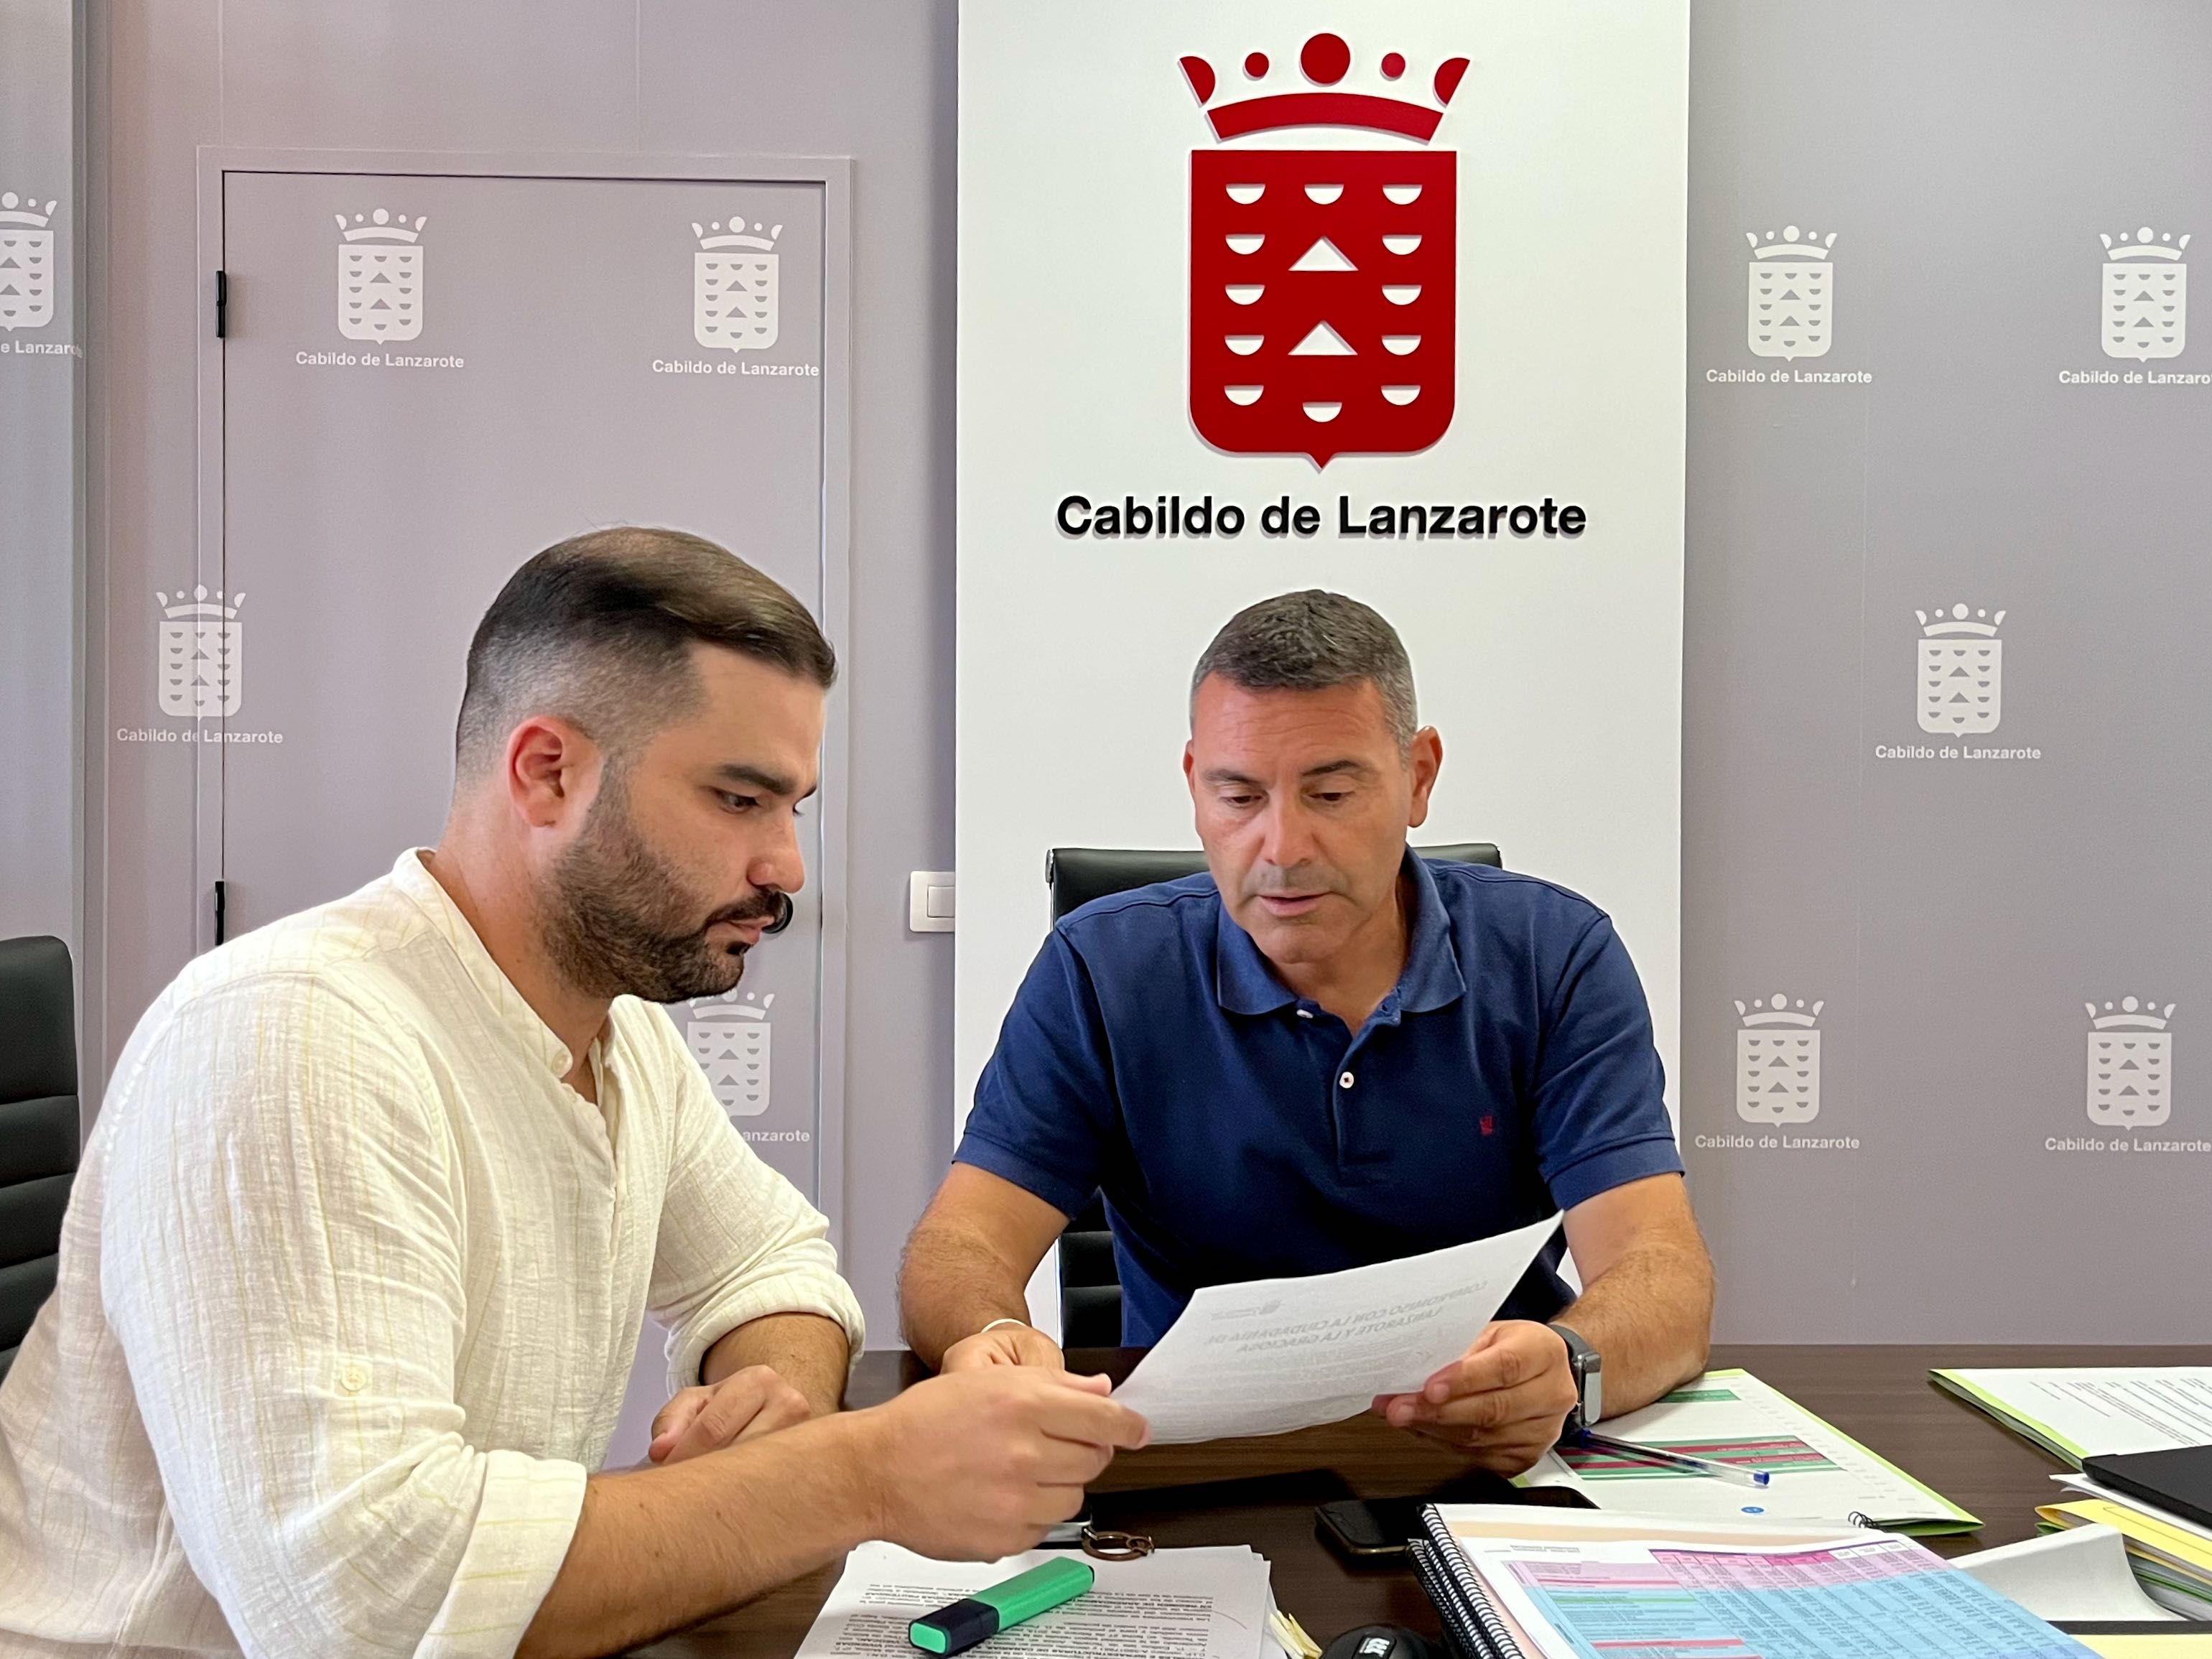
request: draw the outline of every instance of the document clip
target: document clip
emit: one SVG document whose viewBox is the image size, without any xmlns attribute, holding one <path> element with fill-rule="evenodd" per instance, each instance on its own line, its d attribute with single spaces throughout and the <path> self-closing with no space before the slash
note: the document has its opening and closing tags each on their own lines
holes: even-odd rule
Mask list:
<svg viewBox="0 0 2212 1659">
<path fill-rule="evenodd" d="M 1097 1559 L 1106 1561 L 1127 1561 L 1139 1559 L 1153 1553 L 1156 1547 L 1154 1540 L 1147 1535 L 1124 1531 L 1085 1527 L 1082 1534 L 1081 1547 L 1085 1553 Z"/>
</svg>

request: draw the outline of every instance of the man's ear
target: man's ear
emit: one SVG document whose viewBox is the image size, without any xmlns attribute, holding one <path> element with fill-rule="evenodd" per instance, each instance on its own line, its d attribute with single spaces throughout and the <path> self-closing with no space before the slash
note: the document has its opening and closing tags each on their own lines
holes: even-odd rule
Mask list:
<svg viewBox="0 0 2212 1659">
<path fill-rule="evenodd" d="M 1417 732 L 1411 742 L 1408 763 L 1413 779 L 1407 827 L 1417 828 L 1425 822 L 1431 794 L 1441 769 L 1443 751 L 1440 736 L 1434 727 L 1425 727 Z"/>
<path fill-rule="evenodd" d="M 510 732 L 503 755 L 503 782 L 507 799 L 526 824 L 533 829 L 556 830 L 580 821 L 595 798 L 601 779 L 603 757 L 596 744 L 576 726 L 555 715 L 534 715 L 522 721 Z"/>
<path fill-rule="evenodd" d="M 1182 757 L 1182 772 L 1195 799 L 1196 788 L 1194 776 L 1194 750 L 1193 742 L 1187 740 Z"/>
</svg>

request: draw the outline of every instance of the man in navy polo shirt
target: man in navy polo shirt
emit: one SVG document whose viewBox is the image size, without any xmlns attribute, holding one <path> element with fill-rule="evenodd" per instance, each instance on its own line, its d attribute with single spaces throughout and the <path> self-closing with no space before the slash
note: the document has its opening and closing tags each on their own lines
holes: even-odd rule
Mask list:
<svg viewBox="0 0 2212 1659">
<path fill-rule="evenodd" d="M 1200 1285 L 1366 1266 L 1497 1234 L 1564 1211 L 1565 1243 L 1585 1289 L 1571 1304 L 1556 1238 L 1469 1351 L 1413 1393 L 1376 1401 L 1389 1421 L 1461 1444 L 1483 1466 L 1517 1473 L 1556 1441 L 1571 1411 L 1615 1414 L 1651 1401 L 1704 1365 L 1711 1312 L 1712 1273 L 1684 1188 L 1643 989 L 1607 916 L 1582 897 L 1534 877 L 1421 859 L 1408 848 L 1442 765 L 1439 735 L 1417 724 L 1411 667 L 1395 629 L 1364 604 L 1310 590 L 1263 601 L 1231 618 L 1196 665 L 1184 767 L 1210 872 L 1097 900 L 1060 921 L 1010 1008 L 949 1176 L 909 1242 L 901 1283 L 905 1330 L 916 1352 L 941 1367 L 1062 1364 L 1057 1346 L 1025 1323 L 1024 1284 L 1069 1218 L 1103 1189 L 1123 1287 L 1125 1342 L 1155 1342 Z"/>
</svg>

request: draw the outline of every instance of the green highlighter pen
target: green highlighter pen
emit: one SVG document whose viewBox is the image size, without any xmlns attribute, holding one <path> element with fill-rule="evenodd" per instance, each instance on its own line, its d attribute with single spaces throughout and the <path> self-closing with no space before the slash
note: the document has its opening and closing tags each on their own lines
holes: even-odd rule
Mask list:
<svg viewBox="0 0 2212 1659">
<path fill-rule="evenodd" d="M 959 1654 L 1006 1629 L 1065 1603 L 1091 1589 L 1095 1581 L 1095 1571 L 1089 1564 L 1074 1559 L 1059 1559 L 1036 1567 L 909 1623 L 908 1639 L 914 1646 L 933 1655 Z"/>
</svg>

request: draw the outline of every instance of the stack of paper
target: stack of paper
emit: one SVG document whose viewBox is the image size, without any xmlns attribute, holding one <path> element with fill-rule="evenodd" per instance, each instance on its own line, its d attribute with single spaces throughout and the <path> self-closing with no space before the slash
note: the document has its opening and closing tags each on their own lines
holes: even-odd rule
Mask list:
<svg viewBox="0 0 2212 1659">
<path fill-rule="evenodd" d="M 1697 1655 L 1698 1659 L 1858 1659 L 1875 1653 L 1901 1659 L 2087 1659 L 2087 1649 L 1908 1539 L 1858 1530 L 1808 1536 L 1808 1529 L 1695 1525 L 1591 1512 L 1552 1511 L 1542 1516 L 1509 1506 L 1441 1506 L 1431 1529 L 1455 1547 L 1488 1659 L 1590 1659 L 1596 1655 Z"/>
<path fill-rule="evenodd" d="M 1608 1437 L 1677 1450 L 1770 1474 L 1770 1486 L 1756 1490 L 1571 1445 L 1553 1449 L 1521 1480 L 1523 1485 L 1567 1486 L 1585 1492 L 1599 1507 L 1684 1520 L 1869 1525 L 1918 1534 L 1966 1532 L 1981 1524 L 1974 1517 L 1745 1370 L 1723 1370 L 1706 1373 L 1650 1407 L 1602 1425 Z"/>
<path fill-rule="evenodd" d="M 2087 1456 L 2212 1444 L 2212 1366 L 2167 1367 L 1990 1368 L 1942 1369 L 1930 1372 L 1932 1380 L 2077 1468 Z"/>
<path fill-rule="evenodd" d="M 2063 1486 L 2083 1494 L 2080 1498 L 2039 1507 L 2039 1518 L 2046 1529 L 2063 1529 L 2096 1525 L 2109 1526 L 2122 1534 L 2138 1583 L 2154 1601 L 2192 1620 L 2212 1620 L 2212 1531 L 2132 1496 L 2113 1492 L 2085 1476 L 2059 1477 Z"/>
<path fill-rule="evenodd" d="M 1121 1659 L 1139 1654 L 1155 1659 L 1278 1659 L 1283 1651 L 1268 1629 L 1273 1603 L 1268 1561 L 1247 1547 L 1164 1550 L 1128 1563 L 1092 1561 L 1097 1582 L 1085 1595 L 993 1638 L 983 1652 L 1025 1659 Z M 1067 1558 L 1066 1551 L 1038 1551 L 992 1563 L 947 1563 L 925 1558 L 890 1544 L 876 1542 L 856 1548 L 799 1651 L 798 1659 L 913 1655 L 907 1636 L 908 1623 L 1050 1559 Z"/>
</svg>

